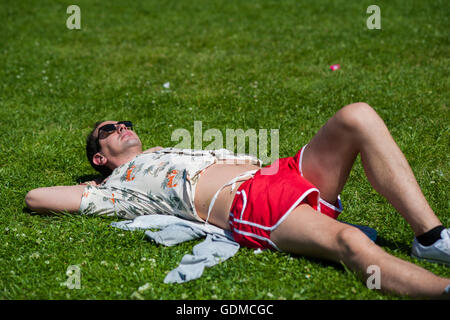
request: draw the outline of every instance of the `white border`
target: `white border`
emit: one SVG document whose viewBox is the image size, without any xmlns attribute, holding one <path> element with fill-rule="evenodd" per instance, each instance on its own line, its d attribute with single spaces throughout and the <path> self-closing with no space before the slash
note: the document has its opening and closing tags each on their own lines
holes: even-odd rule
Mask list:
<svg viewBox="0 0 450 320">
<path fill-rule="evenodd" d="M 241 213 L 240 219 L 236 219 L 230 211 L 230 219 L 229 224 L 233 225 L 232 221 L 237 223 L 242 224 L 248 225 L 253 227 L 268 231 L 272 231 L 278 227 L 289 215 L 310 193 L 315 192 L 319 193 L 318 199 L 320 199 L 320 191 L 316 188 L 310 188 L 301 195 L 294 203 L 283 215 L 277 222 L 274 226 L 266 226 L 255 223 L 250 221 L 244 220 L 242 218 L 247 205 L 247 198 L 244 190 L 241 193 L 243 197 L 243 205 Z M 233 231 L 237 233 L 256 238 L 262 240 L 266 241 L 276 249 L 281 251 L 269 238 L 265 237 L 255 234 L 244 231 L 239 230 L 233 227 Z M 320 203 L 317 204 L 320 206 Z"/>
<path fill-rule="evenodd" d="M 335 206 L 320 198 L 319 202 L 332 209 L 340 213 L 343 211 L 343 207 L 340 199 L 340 195 L 338 195 L 337 200 L 338 200 L 339 208 Z"/>
</svg>

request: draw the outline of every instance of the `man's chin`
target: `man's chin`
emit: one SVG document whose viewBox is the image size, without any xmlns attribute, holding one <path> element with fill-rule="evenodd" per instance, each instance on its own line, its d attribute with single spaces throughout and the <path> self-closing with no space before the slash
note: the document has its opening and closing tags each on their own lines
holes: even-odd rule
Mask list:
<svg viewBox="0 0 450 320">
<path fill-rule="evenodd" d="M 123 140 L 124 146 L 125 148 L 130 149 L 138 149 L 142 151 L 142 144 L 140 140 L 136 138 L 132 137 L 128 138 L 129 137 L 125 137 Z"/>
</svg>

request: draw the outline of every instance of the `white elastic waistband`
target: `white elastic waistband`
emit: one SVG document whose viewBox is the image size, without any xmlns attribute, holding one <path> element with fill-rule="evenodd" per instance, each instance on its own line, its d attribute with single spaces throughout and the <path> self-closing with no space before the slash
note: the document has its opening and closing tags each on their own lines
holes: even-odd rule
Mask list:
<svg viewBox="0 0 450 320">
<path fill-rule="evenodd" d="M 255 173 L 261 169 L 254 169 L 256 170 L 247 171 L 234 178 L 222 186 L 214 195 L 210 203 L 207 216 L 206 223 L 208 223 L 212 209 L 217 198 L 220 192 L 224 188 L 227 186 L 232 185 L 230 193 L 235 189 L 236 183 L 237 182 L 241 179 L 251 176 L 253 176 Z"/>
</svg>

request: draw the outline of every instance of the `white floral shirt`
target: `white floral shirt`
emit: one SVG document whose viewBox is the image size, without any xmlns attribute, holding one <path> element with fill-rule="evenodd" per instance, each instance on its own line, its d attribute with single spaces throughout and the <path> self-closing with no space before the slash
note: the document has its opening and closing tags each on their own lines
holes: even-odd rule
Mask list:
<svg viewBox="0 0 450 320">
<path fill-rule="evenodd" d="M 88 215 L 96 215 L 117 216 L 122 218 L 131 219 L 141 215 L 156 214 L 174 215 L 185 219 L 204 222 L 198 215 L 194 206 L 195 187 L 202 171 L 219 160 L 246 160 L 261 167 L 262 161 L 253 156 L 240 154 L 236 155 L 226 149 L 214 150 L 198 150 L 167 148 L 155 152 L 139 154 L 131 161 L 116 168 L 111 174 L 101 185 L 95 186 L 88 185 L 83 192 L 79 212 Z"/>
</svg>

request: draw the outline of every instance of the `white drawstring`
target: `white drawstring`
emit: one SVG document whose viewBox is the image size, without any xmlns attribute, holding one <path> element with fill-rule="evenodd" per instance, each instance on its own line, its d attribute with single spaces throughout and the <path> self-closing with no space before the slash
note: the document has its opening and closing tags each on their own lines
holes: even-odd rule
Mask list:
<svg viewBox="0 0 450 320">
<path fill-rule="evenodd" d="M 207 223 L 208 223 L 211 211 L 218 196 L 218 195 L 223 188 L 229 185 L 232 185 L 230 193 L 232 193 L 235 188 L 236 184 L 236 182 L 243 178 L 250 176 L 253 176 L 256 172 L 260 170 L 261 169 L 257 169 L 255 170 L 247 171 L 240 175 L 234 178 L 224 185 L 217 191 L 213 197 L 209 206 L 206 222 Z"/>
</svg>

